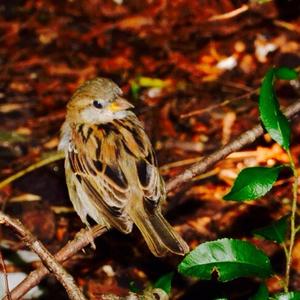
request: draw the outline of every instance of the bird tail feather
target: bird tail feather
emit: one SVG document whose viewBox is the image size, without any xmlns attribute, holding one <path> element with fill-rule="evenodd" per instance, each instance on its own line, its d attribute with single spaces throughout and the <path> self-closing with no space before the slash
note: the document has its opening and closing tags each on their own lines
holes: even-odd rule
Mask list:
<svg viewBox="0 0 300 300">
<path fill-rule="evenodd" d="M 169 252 L 179 255 L 184 255 L 189 252 L 189 248 L 185 241 L 175 231 L 172 227 L 166 220 L 158 209 L 151 211 L 153 212 L 146 211 L 144 207 L 133 207 L 130 213 L 130 216 L 139 229 L 143 236 L 149 248 L 154 255 L 159 257 L 164 256 Z"/>
</svg>

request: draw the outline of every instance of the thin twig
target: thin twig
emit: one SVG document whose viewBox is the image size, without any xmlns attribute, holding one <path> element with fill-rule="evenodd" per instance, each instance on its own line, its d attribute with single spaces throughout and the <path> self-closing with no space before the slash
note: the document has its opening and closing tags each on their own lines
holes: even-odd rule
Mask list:
<svg viewBox="0 0 300 300">
<path fill-rule="evenodd" d="M 5 291 L 6 297 L 8 300 L 12 300 L 9 288 L 7 272 L 4 260 L 3 258 L 1 248 L 0 251 L 0 260 L 3 271 L 4 279 Z"/>
<path fill-rule="evenodd" d="M 295 24 L 289 23 L 285 21 L 279 20 L 275 20 L 274 19 L 273 24 L 279 27 L 281 27 L 287 29 L 287 30 L 295 32 L 300 33 L 300 27 Z"/>
<path fill-rule="evenodd" d="M 172 162 L 168 163 L 165 164 L 159 167 L 160 173 L 161 174 L 163 175 L 167 173 L 170 169 L 183 167 L 189 165 L 191 165 L 198 162 L 202 160 L 203 158 L 202 156 L 198 156 L 196 157 L 190 158 Z M 254 150 L 252 151 L 245 151 L 235 152 L 230 154 L 225 158 L 227 159 L 238 160 L 246 158 L 256 157 L 258 152 L 258 150 Z"/>
<path fill-rule="evenodd" d="M 217 108 L 221 108 L 221 107 L 226 106 L 232 101 L 228 100 L 225 100 L 220 103 L 215 104 L 205 108 L 194 110 L 190 112 L 186 113 L 180 115 L 180 118 L 183 119 L 192 117 L 201 115 L 205 113 L 207 113 Z"/>
<path fill-rule="evenodd" d="M 43 244 L 34 237 L 24 226 L 19 220 L 10 217 L 0 212 L 0 224 L 3 224 L 13 229 L 21 238 L 27 245 L 30 249 L 38 255 L 45 266 L 51 271 L 64 287 L 68 295 L 71 300 L 86 300 L 85 296 L 82 293 L 75 283 L 73 277 L 69 274 L 66 271 L 56 260 L 52 254 L 45 248 Z"/>
<path fill-rule="evenodd" d="M 284 242 L 282 243 L 281 244 L 281 245 L 283 249 L 285 254 L 286 260 L 288 260 L 288 256 L 289 252 L 287 246 L 285 242 Z"/>
<path fill-rule="evenodd" d="M 239 100 L 244 99 L 258 93 L 259 89 L 257 88 L 256 88 L 244 94 L 231 99 L 227 99 L 223 101 L 220 103 L 215 104 L 208 107 L 192 111 L 188 113 L 182 114 L 180 116 L 181 119 L 187 118 L 207 113 L 217 108 L 220 108 L 226 106 L 231 103 Z"/>
<path fill-rule="evenodd" d="M 165 164 L 159 167 L 160 173 L 161 174 L 165 173 L 171 169 L 174 168 L 182 167 L 188 165 L 190 165 L 199 161 L 203 158 L 201 157 L 197 156 L 199 157 L 185 159 Z"/>
<path fill-rule="evenodd" d="M 213 16 L 210 19 L 209 17 L 209 21 L 212 21 L 221 20 L 233 18 L 249 10 L 249 6 L 245 4 L 241 6 L 241 7 L 227 13 L 219 15 Z"/>
<path fill-rule="evenodd" d="M 79 232 L 78 232 L 73 240 L 69 242 L 61 249 L 54 255 L 55 259 L 60 263 L 64 262 L 74 255 L 79 251 L 85 247 L 89 245 L 92 240 L 100 236 L 107 231 L 107 228 L 100 225 L 96 225 L 91 229 L 83 229 Z M 49 270 L 45 266 L 41 265 L 40 267 L 33 271 L 17 286 L 11 291 L 12 300 L 18 299 L 22 297 L 31 289 L 40 283 L 43 278 L 48 274 L 49 274 Z M 6 297 L 1 300 L 8 300 Z"/>
<path fill-rule="evenodd" d="M 290 274 L 292 259 L 292 252 L 294 247 L 296 234 L 297 233 L 296 226 L 295 221 L 296 223 L 297 200 L 298 192 L 298 173 L 292 156 L 290 150 L 286 150 L 289 157 L 290 165 L 291 168 L 294 176 L 293 191 L 292 207 L 291 211 L 290 224 L 290 241 L 288 250 L 288 254 L 286 264 L 285 284 L 284 287 L 285 292 L 288 292 L 290 279 Z"/>
<path fill-rule="evenodd" d="M 209 155 L 199 162 L 194 164 L 183 172 L 168 181 L 166 185 L 167 192 L 170 192 L 179 188 L 184 184 L 190 182 L 192 178 L 207 171 L 209 168 L 222 159 L 226 157 L 231 153 L 239 150 L 245 146 L 252 143 L 259 137 L 264 133 L 264 131 L 261 125 L 258 125 L 242 134 L 238 138 L 231 142 L 226 145 L 222 148 Z M 285 111 L 285 115 L 290 118 L 300 112 L 300 100 L 287 107 Z"/>
</svg>

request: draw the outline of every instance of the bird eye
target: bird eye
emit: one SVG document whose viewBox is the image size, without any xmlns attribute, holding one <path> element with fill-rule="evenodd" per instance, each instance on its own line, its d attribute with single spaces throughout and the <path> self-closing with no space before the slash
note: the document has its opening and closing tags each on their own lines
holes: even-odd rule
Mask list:
<svg viewBox="0 0 300 300">
<path fill-rule="evenodd" d="M 97 108 L 98 109 L 104 108 L 103 107 L 103 105 L 99 102 L 101 101 L 94 100 L 93 102 L 93 106 Z"/>
</svg>

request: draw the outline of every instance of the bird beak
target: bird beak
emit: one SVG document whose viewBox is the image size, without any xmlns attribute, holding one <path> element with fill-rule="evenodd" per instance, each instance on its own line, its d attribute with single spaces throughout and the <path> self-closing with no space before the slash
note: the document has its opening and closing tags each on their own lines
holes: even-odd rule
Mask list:
<svg viewBox="0 0 300 300">
<path fill-rule="evenodd" d="M 109 108 L 114 112 L 115 112 L 124 110 L 135 107 L 133 105 L 123 98 L 117 98 L 114 102 L 110 104 Z"/>
</svg>

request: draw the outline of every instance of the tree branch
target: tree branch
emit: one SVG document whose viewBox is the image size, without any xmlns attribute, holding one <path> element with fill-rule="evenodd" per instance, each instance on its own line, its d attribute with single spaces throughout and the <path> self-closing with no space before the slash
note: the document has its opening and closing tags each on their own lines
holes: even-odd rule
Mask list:
<svg viewBox="0 0 300 300">
<path fill-rule="evenodd" d="M 166 187 L 168 193 L 174 190 L 178 190 L 182 185 L 189 182 L 194 177 L 205 172 L 212 166 L 219 161 L 223 159 L 233 152 L 240 150 L 243 147 L 252 143 L 259 137 L 263 135 L 264 131 L 261 125 L 258 125 L 242 134 L 238 138 L 224 146 L 224 147 L 218 150 L 206 157 L 198 163 L 194 164 L 180 174 L 171 179 L 167 182 Z M 291 118 L 295 115 L 300 111 L 300 100 L 287 107 L 284 112 L 287 117 Z"/>
<path fill-rule="evenodd" d="M 34 251 L 40 258 L 43 263 L 55 276 L 59 280 L 66 290 L 70 299 L 73 300 L 86 300 L 85 296 L 82 293 L 75 283 L 73 277 L 69 274 L 66 271 L 56 260 L 52 254 L 45 248 L 43 244 L 34 237 L 24 226 L 19 220 L 10 217 L 0 212 L 0 224 L 3 224 L 11 228 L 16 232 L 32 251 Z"/>
<path fill-rule="evenodd" d="M 3 273 L 4 281 L 5 291 L 6 297 L 8 300 L 12 300 L 9 288 L 7 272 L 6 267 L 2 254 L 1 249 L 0 250 L 0 261 Z"/>
<path fill-rule="evenodd" d="M 56 253 L 54 257 L 60 263 L 64 262 L 74 255 L 79 251 L 88 245 L 96 238 L 100 236 L 107 231 L 107 228 L 100 225 L 96 225 L 91 229 L 83 229 L 77 233 L 74 239 L 66 244 L 65 246 Z M 22 297 L 32 288 L 39 284 L 44 277 L 49 274 L 49 270 L 45 266 L 41 265 L 40 267 L 33 271 L 17 286 L 11 291 L 11 299 L 14 300 L 18 299 Z M 8 300 L 6 297 L 1 300 Z"/>
</svg>

